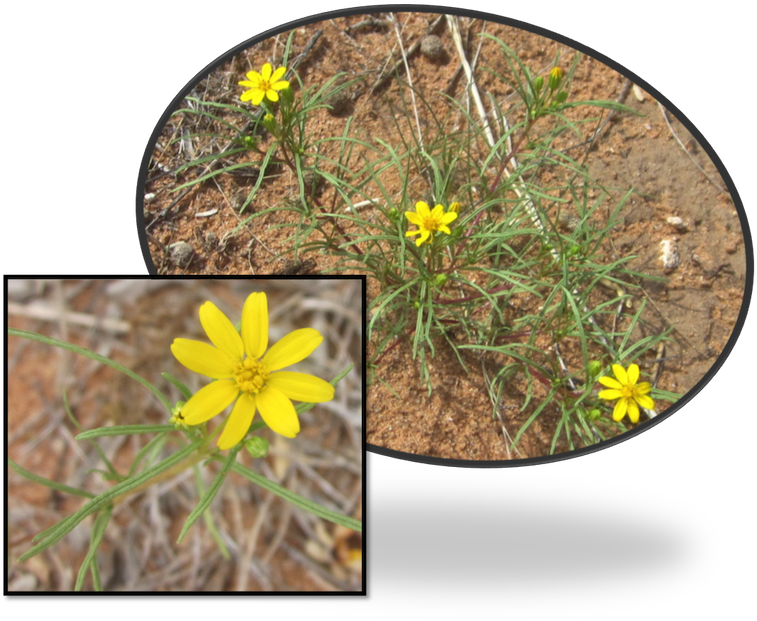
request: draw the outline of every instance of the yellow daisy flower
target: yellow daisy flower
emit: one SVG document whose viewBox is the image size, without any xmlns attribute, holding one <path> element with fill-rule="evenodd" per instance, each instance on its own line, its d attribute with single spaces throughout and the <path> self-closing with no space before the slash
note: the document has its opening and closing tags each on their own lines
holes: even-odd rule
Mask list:
<svg viewBox="0 0 757 621">
<path fill-rule="evenodd" d="M 627 412 L 631 423 L 637 423 L 639 419 L 639 406 L 649 410 L 654 409 L 654 402 L 648 395 L 651 391 L 651 385 L 647 382 L 637 383 L 639 376 L 639 366 L 631 363 L 627 371 L 619 364 L 614 364 L 612 368 L 616 379 L 605 376 L 598 378 L 598 381 L 609 389 L 599 392 L 599 398 L 607 400 L 618 400 L 614 407 L 613 418 L 616 422 L 622 421 Z"/>
<path fill-rule="evenodd" d="M 265 97 L 272 102 L 276 102 L 279 98 L 278 91 L 285 89 L 289 87 L 289 82 L 281 79 L 286 72 L 286 67 L 280 67 L 274 71 L 270 63 L 267 63 L 262 66 L 261 72 L 251 71 L 246 74 L 247 80 L 238 82 L 239 85 L 250 88 L 240 96 L 241 101 L 250 101 L 254 105 L 259 105 Z"/>
<path fill-rule="evenodd" d="M 252 293 L 245 302 L 242 315 L 241 336 L 229 319 L 211 302 L 203 303 L 199 312 L 201 324 L 213 345 L 188 339 L 176 338 L 171 346 L 171 351 L 180 363 L 191 370 L 217 380 L 197 391 L 181 409 L 181 419 L 187 425 L 199 425 L 225 410 L 231 403 L 236 402 L 218 443 L 220 449 L 225 450 L 233 447 L 243 439 L 250 427 L 257 408 L 265 422 L 274 432 L 289 438 L 295 437 L 300 430 L 299 421 L 291 399 L 307 402 L 325 402 L 334 398 L 334 388 L 328 382 L 311 375 L 279 370 L 304 359 L 318 347 L 323 338 L 317 330 L 309 328 L 295 330 L 280 340 L 268 350 L 268 307 L 265 293 Z"/>
<path fill-rule="evenodd" d="M 413 224 L 419 227 L 416 231 L 407 231 L 404 236 L 409 237 L 416 235 L 421 235 L 415 242 L 419 248 L 423 242 L 431 243 L 434 231 L 440 231 L 450 235 L 451 232 L 447 225 L 454 221 L 458 217 L 458 213 L 455 211 L 444 212 L 444 208 L 441 204 L 437 204 L 432 211 L 426 202 L 420 201 L 415 204 L 416 212 L 405 211 L 406 218 Z"/>
</svg>

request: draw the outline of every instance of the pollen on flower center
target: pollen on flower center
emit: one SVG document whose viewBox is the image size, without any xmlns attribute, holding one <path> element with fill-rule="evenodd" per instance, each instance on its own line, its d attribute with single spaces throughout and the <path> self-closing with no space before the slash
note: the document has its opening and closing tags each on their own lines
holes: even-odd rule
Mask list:
<svg viewBox="0 0 757 621">
<path fill-rule="evenodd" d="M 424 219 L 423 224 L 424 228 L 430 231 L 434 231 L 439 230 L 440 221 L 432 216 Z"/>
<path fill-rule="evenodd" d="M 256 394 L 265 386 L 268 378 L 268 370 L 266 366 L 260 362 L 252 358 L 247 358 L 241 362 L 237 366 L 234 376 L 236 382 L 241 391 Z"/>
</svg>

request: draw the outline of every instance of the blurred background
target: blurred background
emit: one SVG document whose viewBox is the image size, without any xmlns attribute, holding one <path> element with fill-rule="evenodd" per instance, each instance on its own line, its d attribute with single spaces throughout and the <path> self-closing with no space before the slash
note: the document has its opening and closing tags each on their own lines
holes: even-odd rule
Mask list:
<svg viewBox="0 0 757 621">
<path fill-rule="evenodd" d="M 202 302 L 211 300 L 236 324 L 248 294 L 264 290 L 269 298 L 270 346 L 295 328 L 314 327 L 324 336 L 324 343 L 294 369 L 330 380 L 352 363 L 354 369 L 337 385 L 335 398 L 300 415 L 302 431 L 293 441 L 263 430 L 271 445 L 268 458 L 254 460 L 243 450 L 237 460 L 290 490 L 338 512 L 362 520 L 363 474 L 363 300 L 361 280 L 356 279 L 8 280 L 8 327 L 32 331 L 81 346 L 117 361 L 151 382 L 175 402 L 182 396 L 160 373 L 169 372 L 195 391 L 210 381 L 182 366 L 172 356 L 169 345 L 177 336 L 207 341 L 197 313 Z M 209 509 L 230 556 L 227 560 L 202 519 L 197 521 L 180 545 L 175 544 L 185 520 L 198 501 L 197 481 L 191 468 L 172 479 L 150 487 L 115 507 L 97 556 L 105 591 L 360 591 L 362 587 L 362 536 L 302 511 L 232 472 Z M 90 442 L 74 440 L 78 431 L 62 406 L 65 392 L 74 416 L 85 429 L 128 424 L 167 424 L 170 416 L 153 395 L 137 382 L 100 363 L 58 348 L 14 336 L 8 337 L 7 382 L 8 402 L 7 455 L 25 470 L 98 495 L 113 485 L 103 478 L 104 463 Z M 86 501 L 30 482 L 9 468 L 8 491 L 9 591 L 73 591 L 79 567 L 88 551 L 93 515 L 87 518 L 57 544 L 21 564 L 16 559 L 33 545 L 31 538 L 79 509 Z M 102 437 L 94 440 L 121 474 L 127 473 L 135 456 L 154 434 Z M 220 465 L 214 462 L 200 468 L 205 486 L 210 485 Z M 159 458 L 165 458 L 178 449 L 164 447 Z M 93 589 L 88 575 L 83 590 Z"/>
</svg>

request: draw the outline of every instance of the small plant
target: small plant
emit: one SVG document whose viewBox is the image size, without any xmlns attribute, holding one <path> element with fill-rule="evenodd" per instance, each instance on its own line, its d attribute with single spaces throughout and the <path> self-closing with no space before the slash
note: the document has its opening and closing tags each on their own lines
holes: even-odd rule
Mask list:
<svg viewBox="0 0 757 621">
<path fill-rule="evenodd" d="M 598 121 L 588 110 L 634 111 L 618 102 L 572 100 L 571 88 L 580 53 L 568 61 L 557 56 L 551 66 L 535 71 L 501 40 L 485 33 L 481 41 L 497 48 L 502 62 L 481 69 L 513 95 L 507 109 L 498 97 L 472 97 L 476 110 L 441 92 L 447 116 L 408 80 L 396 76 L 398 95 L 385 101 L 395 127 L 394 138 L 362 135 L 347 118 L 342 134 L 313 140 L 309 116 L 345 83 L 339 75 L 320 85 L 305 85 L 295 70 L 291 74 L 292 89 L 274 87 L 285 72 L 269 68 L 239 84 L 250 88 L 241 98 L 264 105 L 263 125 L 273 140 L 257 164 L 262 172 L 248 202 L 265 181 L 268 163 L 282 162 L 296 177 L 300 197 L 254 213 L 251 220 L 276 211 L 288 214 L 276 226 L 290 228 L 290 253 L 296 258 L 305 253 L 332 256 L 331 271 L 352 270 L 367 274 L 376 284 L 369 308 L 368 336 L 373 352 L 368 362 L 369 384 L 382 382 L 382 360 L 401 343 L 409 343 L 423 387 L 431 395 L 433 387 L 429 362 L 442 346 L 451 350 L 464 374 L 482 366 L 494 418 L 504 394 L 512 391 L 522 422 L 512 437 L 505 431 L 509 452 L 538 417 L 548 417 L 553 431 L 550 453 L 591 445 L 627 430 L 622 421 L 627 412 L 632 425 L 638 423 L 639 406 L 653 413 L 652 398 L 672 402 L 678 397 L 640 383 L 629 398 L 624 391 L 636 382 L 638 369 L 669 336 L 667 332 L 642 336 L 646 304 L 640 283 L 651 278 L 627 267 L 633 256 L 614 257 L 610 249 L 611 234 L 633 190 L 611 203 L 611 191 L 595 182 L 584 164 L 563 148 L 566 139 L 584 140 L 583 125 Z M 625 388 L 608 385 L 599 398 L 622 391 L 612 420 L 603 420 L 595 387 L 597 378 L 589 366 L 630 365 Z M 328 188 L 321 197 L 305 172 L 314 173 Z M 292 41 L 289 37 L 284 58 L 286 65 Z"/>
</svg>

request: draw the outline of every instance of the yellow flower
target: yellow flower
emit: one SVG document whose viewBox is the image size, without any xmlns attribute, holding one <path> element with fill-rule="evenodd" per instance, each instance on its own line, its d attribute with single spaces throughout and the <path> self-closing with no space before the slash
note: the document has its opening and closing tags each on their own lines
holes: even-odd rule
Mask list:
<svg viewBox="0 0 757 621">
<path fill-rule="evenodd" d="M 599 392 L 599 398 L 607 400 L 618 400 L 614 407 L 613 418 L 616 422 L 622 421 L 627 412 L 631 423 L 637 423 L 639 419 L 639 406 L 649 410 L 654 409 L 654 402 L 648 395 L 651 390 L 651 385 L 647 382 L 637 383 L 639 376 L 639 366 L 631 363 L 627 371 L 619 364 L 614 364 L 612 368 L 616 379 L 604 375 L 597 380 L 609 389 Z"/>
<path fill-rule="evenodd" d="M 250 427 L 257 408 L 265 422 L 274 432 L 293 439 L 300 430 L 299 421 L 291 399 L 307 402 L 323 402 L 333 399 L 335 389 L 328 382 L 311 375 L 279 370 L 304 359 L 318 347 L 323 338 L 317 330 L 309 328 L 295 330 L 280 340 L 265 353 L 268 345 L 268 307 L 265 293 L 252 293 L 245 302 L 242 315 L 241 336 L 227 317 L 211 302 L 203 303 L 199 312 L 201 324 L 213 345 L 188 339 L 176 338 L 171 346 L 171 351 L 180 363 L 193 371 L 217 380 L 199 390 L 181 409 L 181 417 L 187 425 L 199 425 L 225 410 L 231 403 L 236 402 L 218 443 L 221 450 L 232 448 L 243 439 Z"/>
<path fill-rule="evenodd" d="M 434 231 L 441 231 L 447 234 L 452 233 L 447 225 L 454 221 L 459 215 L 454 211 L 444 212 L 444 208 L 441 204 L 437 204 L 432 211 L 425 202 L 420 201 L 415 204 L 416 212 L 405 211 L 406 218 L 413 224 L 419 227 L 416 231 L 407 231 L 404 236 L 408 237 L 420 234 L 420 237 L 416 241 L 416 245 L 419 246 L 425 242 L 432 242 Z"/>
<path fill-rule="evenodd" d="M 243 101 L 251 101 L 253 105 L 259 105 L 265 97 L 272 102 L 276 102 L 279 98 L 278 91 L 285 89 L 289 87 L 289 82 L 281 79 L 286 72 L 286 67 L 280 67 L 274 72 L 270 63 L 267 63 L 262 66 L 261 72 L 251 71 L 246 74 L 247 80 L 241 81 L 237 84 L 251 89 L 244 92 L 240 98 Z"/>
</svg>

